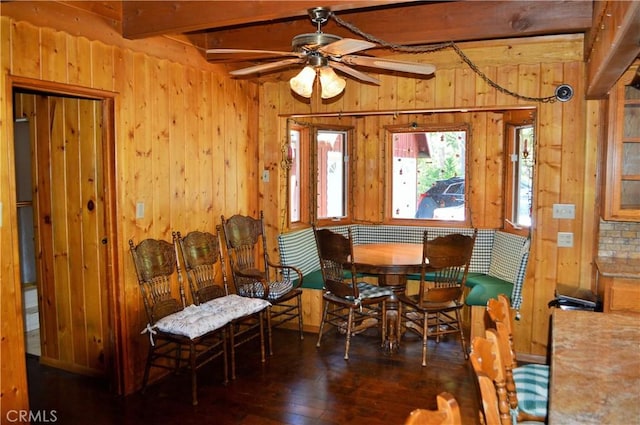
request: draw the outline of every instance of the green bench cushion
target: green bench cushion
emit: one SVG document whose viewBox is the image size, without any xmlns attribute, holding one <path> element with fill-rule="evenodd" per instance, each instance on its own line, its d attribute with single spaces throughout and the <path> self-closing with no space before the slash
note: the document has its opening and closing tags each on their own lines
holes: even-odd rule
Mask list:
<svg viewBox="0 0 640 425">
<path fill-rule="evenodd" d="M 302 288 L 311 289 L 317 289 L 322 290 L 324 286 L 324 281 L 320 270 L 317 270 L 304 275 L 303 280 Z M 297 282 L 297 278 L 294 282 L 294 286 Z"/>
<path fill-rule="evenodd" d="M 484 276 L 484 273 L 474 272 L 469 272 L 467 276 L 467 282 L 466 286 L 471 287 L 475 285 L 475 283 L 470 284 L 469 279 L 470 278 L 476 276 Z M 421 275 L 418 273 L 414 274 L 408 274 L 407 276 L 407 280 L 413 280 L 420 281 Z M 435 273 L 433 272 L 428 272 L 426 275 L 426 280 L 429 281 L 433 281 Z"/>
<path fill-rule="evenodd" d="M 477 284 L 478 280 L 476 280 L 472 279 L 481 276 L 479 277 L 484 276 L 486 275 L 484 273 L 474 272 L 469 272 L 467 276 L 467 279 L 466 286 L 470 288 L 474 287 Z"/>
<path fill-rule="evenodd" d="M 303 281 L 302 288 L 313 289 L 317 289 L 322 290 L 324 287 L 324 282 L 321 270 L 317 270 L 307 274 L 303 276 Z M 346 270 L 344 274 L 345 275 L 345 279 L 349 279 L 352 273 Z M 357 277 L 362 277 L 362 274 L 358 274 Z M 297 278 L 294 282 L 294 286 L 297 282 Z"/>
<path fill-rule="evenodd" d="M 510 298 L 513 288 L 513 284 L 512 283 L 499 278 L 487 275 L 475 275 L 467 278 L 467 286 L 472 288 L 466 298 L 465 303 L 472 306 L 487 306 L 487 301 L 491 298 L 495 298 L 500 294 L 504 294 Z"/>
</svg>

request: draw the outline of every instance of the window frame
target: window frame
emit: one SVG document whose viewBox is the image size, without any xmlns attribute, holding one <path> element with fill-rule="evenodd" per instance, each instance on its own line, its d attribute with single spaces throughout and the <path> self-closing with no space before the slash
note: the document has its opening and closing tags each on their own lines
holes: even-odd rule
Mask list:
<svg viewBox="0 0 640 425">
<path fill-rule="evenodd" d="M 287 172 L 287 214 L 290 228 L 307 227 L 313 223 L 319 226 L 346 224 L 350 223 L 352 219 L 352 207 L 353 181 L 351 161 L 353 150 L 355 145 L 354 138 L 355 131 L 353 126 L 345 126 L 329 124 L 312 124 L 294 123 L 289 125 L 287 135 L 287 148 L 290 149 L 290 131 L 300 131 L 300 166 L 301 170 L 300 177 L 300 221 L 291 222 L 291 173 L 289 168 Z M 345 215 L 341 217 L 318 218 L 318 133 L 322 131 L 344 132 L 346 136 L 344 151 L 344 194 L 343 198 Z M 292 160 L 289 153 L 287 159 Z"/>
<path fill-rule="evenodd" d="M 311 190 L 310 183 L 310 174 L 302 171 L 309 170 L 311 161 L 311 127 L 298 124 L 293 124 L 288 128 L 287 137 L 287 158 L 289 165 L 287 172 L 287 214 L 290 228 L 294 228 L 307 225 L 310 221 L 310 213 L 309 202 Z M 297 154 L 300 166 L 298 183 L 300 192 L 299 199 L 299 221 L 292 221 L 291 210 L 291 174 L 292 162 L 294 161 L 293 152 L 291 146 L 291 137 L 290 135 L 293 130 L 299 132 L 300 144 Z"/>
<path fill-rule="evenodd" d="M 464 196 L 465 202 L 465 216 L 464 220 L 449 220 L 417 218 L 393 218 L 393 135 L 399 133 L 406 133 L 460 131 L 466 132 L 465 142 L 464 175 L 465 182 L 470 180 L 469 158 L 468 154 L 470 146 L 472 133 L 470 124 L 465 122 L 438 124 L 433 124 L 429 123 L 419 124 L 414 122 L 400 125 L 385 126 L 386 135 L 385 150 L 385 195 L 384 222 L 388 224 L 424 226 L 426 225 L 434 227 L 459 227 L 464 225 L 469 226 L 471 222 L 471 215 L 469 207 L 469 185 L 465 184 Z"/>
<path fill-rule="evenodd" d="M 525 117 L 520 117 L 514 113 L 512 117 L 505 122 L 505 154 L 504 201 L 504 228 L 511 233 L 527 236 L 531 231 L 534 225 L 534 213 L 535 181 L 537 158 L 537 140 L 536 121 L 534 116 L 528 111 Z M 518 137 L 518 130 L 531 126 L 533 134 L 533 140 L 531 143 L 531 149 L 533 153 L 533 157 L 531 189 L 531 225 L 524 225 L 517 222 L 517 203 L 516 190 L 518 179 L 519 166 L 517 162 L 512 160 L 512 155 L 519 155 L 520 149 Z"/>
</svg>

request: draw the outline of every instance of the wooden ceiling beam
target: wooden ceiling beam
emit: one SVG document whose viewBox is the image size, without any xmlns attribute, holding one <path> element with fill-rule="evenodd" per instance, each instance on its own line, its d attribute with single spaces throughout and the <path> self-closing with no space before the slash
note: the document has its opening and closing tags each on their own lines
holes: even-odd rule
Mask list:
<svg viewBox="0 0 640 425">
<path fill-rule="evenodd" d="M 606 97 L 617 81 L 640 54 L 640 2 L 634 1 L 608 1 L 604 2 L 597 2 L 596 13 L 587 48 L 586 59 L 587 88 L 586 93 L 587 99 L 598 99 Z"/>
<path fill-rule="evenodd" d="M 165 1 L 128 0 L 123 2 L 123 37 L 133 39 L 165 34 L 173 34 L 273 21 L 288 18 L 307 18 L 309 9 L 320 5 L 330 7 L 334 11 L 341 11 L 353 9 L 362 9 L 392 5 L 400 3 L 411 3 L 411 1 L 375 0 L 359 0 L 350 2 L 329 0 L 320 2 L 308 1 Z"/>
<path fill-rule="evenodd" d="M 509 38 L 550 34 L 564 34 L 584 32 L 591 27 L 592 17 L 591 3 L 584 1 L 507 2 L 503 1 L 462 1 L 458 2 L 416 3 L 387 8 L 383 11 L 369 10 L 336 12 L 335 15 L 344 21 L 377 38 L 391 43 L 408 45 L 431 44 L 449 41 L 473 41 L 500 38 Z M 285 22 L 276 22 L 258 27 L 243 27 L 207 32 L 207 48 L 229 48 L 275 50 L 290 50 L 292 36 L 313 31 L 312 23 L 308 19 Z M 345 37 L 362 38 L 338 24 L 331 18 L 322 31 Z"/>
</svg>

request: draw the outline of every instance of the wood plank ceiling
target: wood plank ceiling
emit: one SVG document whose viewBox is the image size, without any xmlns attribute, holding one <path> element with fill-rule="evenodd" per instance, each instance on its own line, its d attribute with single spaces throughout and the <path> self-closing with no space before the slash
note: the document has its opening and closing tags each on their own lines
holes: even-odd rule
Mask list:
<svg viewBox="0 0 640 425">
<path fill-rule="evenodd" d="M 559 34 L 585 33 L 585 60 L 588 64 L 587 98 L 603 98 L 615 82 L 640 54 L 638 35 L 640 31 L 640 2 L 571 0 L 567 1 L 371 1 L 324 1 L 321 5 L 329 7 L 336 16 L 363 31 L 389 43 L 405 45 L 429 45 L 450 41 L 459 42 Z M 314 32 L 316 28 L 309 18 L 307 10 L 320 5 L 313 1 L 123 1 L 122 6 L 122 31 L 124 38 L 135 39 L 160 35 L 170 36 L 183 35 L 204 53 L 209 48 L 225 48 L 291 51 L 291 40 L 295 35 Z M 218 55 L 207 55 L 210 62 L 237 62 L 236 69 L 247 65 L 247 61 L 260 59 L 259 55 Z M 330 19 L 322 31 L 343 37 L 362 38 Z M 367 55 L 380 56 L 392 53 L 389 49 L 374 49 L 366 50 Z"/>
<path fill-rule="evenodd" d="M 584 60 L 587 64 L 587 99 L 605 98 L 609 90 L 640 54 L 640 1 L 535 0 L 531 1 L 506 0 L 496 1 L 459 1 L 325 0 L 321 4 L 330 8 L 336 17 L 366 33 L 392 44 L 428 46 L 444 42 L 460 42 L 564 34 L 583 34 L 585 38 Z M 115 32 L 130 40 L 164 37 L 191 44 L 211 63 L 226 63 L 235 69 L 259 62 L 260 56 L 205 54 L 208 48 L 224 48 L 292 51 L 291 40 L 296 35 L 315 32 L 316 28 L 309 18 L 307 10 L 320 5 L 315 1 L 255 1 L 245 0 L 227 1 L 149 0 L 18 2 L 30 5 L 26 8 L 11 7 L 15 2 L 3 3 L 2 14 L 32 21 L 45 26 L 59 27 L 61 22 L 67 22 L 62 27 L 74 32 L 82 28 L 77 18 L 69 19 L 74 13 L 100 15 L 106 27 L 92 28 L 94 38 L 113 42 Z M 322 28 L 323 32 L 349 38 L 363 38 L 337 23 L 334 17 Z M 390 49 L 367 49 L 365 55 L 380 56 L 392 54 Z M 104 33 L 102 37 L 96 31 Z"/>
</svg>

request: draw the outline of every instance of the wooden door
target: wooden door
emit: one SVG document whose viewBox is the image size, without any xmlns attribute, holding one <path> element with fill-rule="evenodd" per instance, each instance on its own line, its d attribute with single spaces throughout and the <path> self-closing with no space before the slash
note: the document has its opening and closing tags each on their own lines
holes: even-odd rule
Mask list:
<svg viewBox="0 0 640 425">
<path fill-rule="evenodd" d="M 108 349 L 107 272 L 105 189 L 103 155 L 104 139 L 102 102 L 96 100 L 46 95 L 25 95 L 34 97 L 34 136 L 33 144 L 35 176 L 35 225 L 41 335 L 41 363 L 78 373 L 105 376 Z"/>
</svg>

